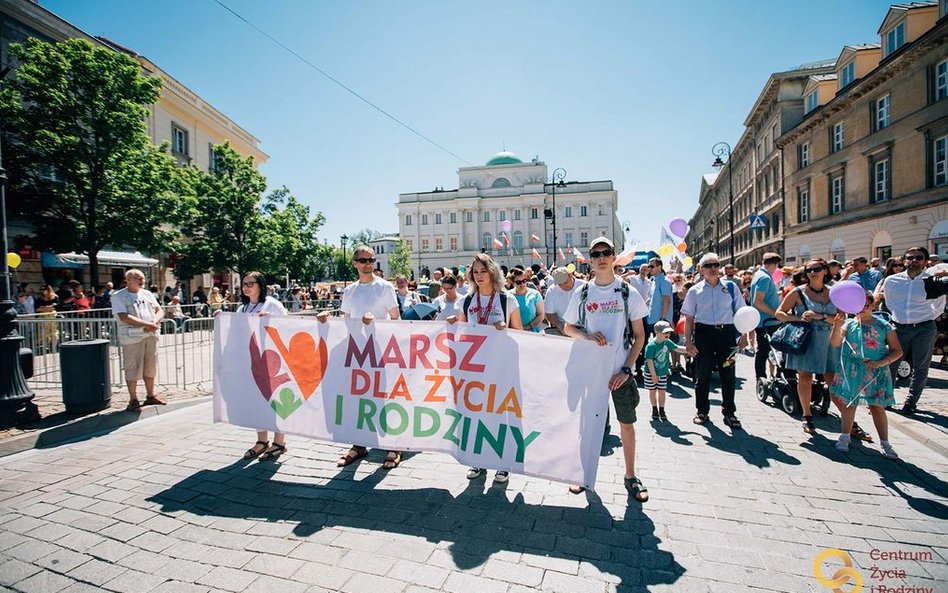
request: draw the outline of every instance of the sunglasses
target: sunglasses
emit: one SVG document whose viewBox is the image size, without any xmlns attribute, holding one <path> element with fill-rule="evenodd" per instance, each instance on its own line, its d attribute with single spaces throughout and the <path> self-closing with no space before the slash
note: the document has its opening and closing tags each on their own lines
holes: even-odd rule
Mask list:
<svg viewBox="0 0 948 593">
<path fill-rule="evenodd" d="M 251 287 L 257 284 L 257 282 L 253 281 L 249 281 L 251 282 L 242 282 L 242 286 L 245 287 Z"/>
<path fill-rule="evenodd" d="M 522 285 L 526 283 L 528 281 L 524 280 L 515 280 L 513 281 L 515 285 Z"/>
<path fill-rule="evenodd" d="M 893 266 L 893 268 L 904 268 L 905 266 L 904 264 L 900 263 L 894 263 Z"/>
<path fill-rule="evenodd" d="M 826 269 L 822 266 L 817 266 L 809 268 L 806 269 L 806 273 L 811 274 L 816 274 L 821 272 L 825 270 Z"/>
<path fill-rule="evenodd" d="M 354 261 L 361 264 L 366 264 L 373 263 L 377 260 L 374 258 L 354 258 L 353 262 Z"/>
<path fill-rule="evenodd" d="M 907 255 L 903 258 L 908 261 L 922 261 L 926 259 L 924 255 Z"/>
<path fill-rule="evenodd" d="M 650 269 L 654 268 L 655 266 L 651 264 L 648 264 L 647 268 L 648 267 Z"/>
<path fill-rule="evenodd" d="M 721 264 L 718 262 L 709 262 L 711 263 L 706 263 L 702 265 L 702 268 L 707 269 L 716 269 L 721 267 Z"/>
<path fill-rule="evenodd" d="M 614 255 L 614 251 L 610 249 L 604 249 L 606 250 L 594 251 L 590 251 L 589 254 L 591 259 L 607 257 Z"/>
</svg>

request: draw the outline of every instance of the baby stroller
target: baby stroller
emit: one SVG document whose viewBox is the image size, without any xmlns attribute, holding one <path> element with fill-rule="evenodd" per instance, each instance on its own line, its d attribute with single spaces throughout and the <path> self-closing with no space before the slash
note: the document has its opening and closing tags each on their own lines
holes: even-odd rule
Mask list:
<svg viewBox="0 0 948 593">
<path fill-rule="evenodd" d="M 768 398 L 772 398 L 777 406 L 790 415 L 797 416 L 801 414 L 803 408 L 798 396 L 796 371 L 785 367 L 785 354 L 771 348 L 768 358 L 777 370 L 774 379 L 759 379 L 757 386 L 757 397 L 760 402 L 766 403 Z M 812 384 L 811 408 L 823 417 L 827 416 L 831 400 L 829 390 L 823 379 L 823 375 L 816 375 Z"/>
</svg>

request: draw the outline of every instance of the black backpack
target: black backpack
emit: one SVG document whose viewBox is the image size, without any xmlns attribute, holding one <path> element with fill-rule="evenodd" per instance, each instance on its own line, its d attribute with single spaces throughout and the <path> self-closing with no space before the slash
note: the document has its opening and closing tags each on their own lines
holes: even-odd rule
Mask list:
<svg viewBox="0 0 948 593">
<path fill-rule="evenodd" d="M 623 337 L 623 346 L 625 350 L 631 349 L 633 342 L 634 335 L 632 330 L 631 321 L 628 320 L 628 298 L 630 294 L 630 287 L 626 282 L 622 281 L 621 286 L 616 292 L 621 292 L 626 322 Z M 585 329 L 586 321 L 586 304 L 588 297 L 589 287 L 590 283 L 587 283 L 581 288 L 578 325 Z"/>
</svg>

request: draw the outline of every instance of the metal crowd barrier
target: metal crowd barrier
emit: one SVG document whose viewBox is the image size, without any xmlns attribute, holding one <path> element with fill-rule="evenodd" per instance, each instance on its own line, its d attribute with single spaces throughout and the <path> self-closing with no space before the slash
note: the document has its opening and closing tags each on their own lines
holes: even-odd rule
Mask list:
<svg viewBox="0 0 948 593">
<path fill-rule="evenodd" d="M 62 383 L 60 353 L 62 344 L 83 339 L 106 339 L 110 341 L 109 358 L 111 383 L 115 387 L 122 387 L 124 383 L 122 350 L 118 341 L 118 321 L 113 317 L 93 316 L 88 313 L 78 315 L 64 315 L 44 314 L 19 316 L 17 320 L 19 334 L 25 338 L 23 346 L 32 349 L 34 356 L 34 376 L 27 382 L 34 388 L 59 388 Z M 182 318 L 165 317 L 161 323 L 158 353 L 158 375 L 155 385 L 168 388 L 196 389 L 210 392 L 212 388 L 213 374 L 212 358 L 214 321 L 212 317 L 192 317 L 186 315 Z M 321 309 L 307 309 L 293 315 L 306 316 L 315 315 Z M 333 309 L 334 316 L 341 314 L 337 309 Z"/>
</svg>

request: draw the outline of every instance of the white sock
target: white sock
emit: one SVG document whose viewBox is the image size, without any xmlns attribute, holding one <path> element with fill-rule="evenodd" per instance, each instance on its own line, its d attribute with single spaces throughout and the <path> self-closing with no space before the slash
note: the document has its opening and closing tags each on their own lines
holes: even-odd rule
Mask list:
<svg viewBox="0 0 948 593">
<path fill-rule="evenodd" d="M 880 440 L 880 446 L 885 447 L 891 446 L 890 445 L 889 441 L 882 440 L 881 442 Z"/>
<path fill-rule="evenodd" d="M 849 434 L 840 434 L 839 439 L 841 441 L 850 441 L 851 437 L 851 435 Z"/>
</svg>

